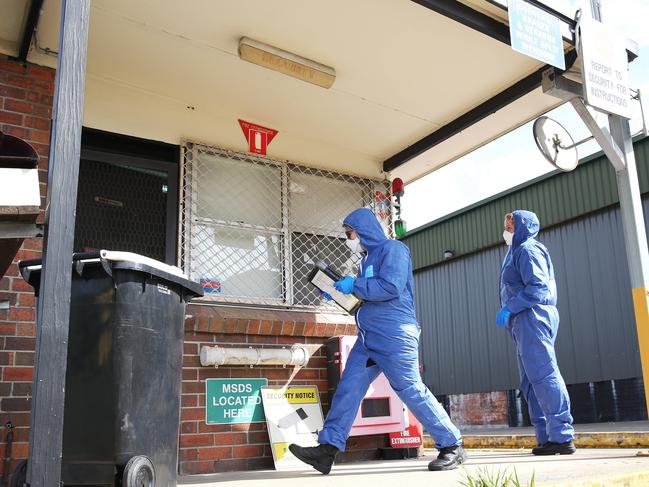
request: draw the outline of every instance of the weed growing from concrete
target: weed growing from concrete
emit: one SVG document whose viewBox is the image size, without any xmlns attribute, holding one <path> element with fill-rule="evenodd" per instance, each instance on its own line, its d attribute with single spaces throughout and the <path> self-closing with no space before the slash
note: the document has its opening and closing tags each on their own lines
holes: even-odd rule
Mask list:
<svg viewBox="0 0 649 487">
<path fill-rule="evenodd" d="M 473 474 L 466 473 L 466 479 L 460 483 L 465 487 L 535 487 L 535 473 L 534 471 L 528 484 L 523 484 L 519 479 L 515 468 L 513 469 L 513 473 L 508 473 L 507 468 L 503 471 L 491 472 L 486 468 L 479 470 Z"/>
</svg>

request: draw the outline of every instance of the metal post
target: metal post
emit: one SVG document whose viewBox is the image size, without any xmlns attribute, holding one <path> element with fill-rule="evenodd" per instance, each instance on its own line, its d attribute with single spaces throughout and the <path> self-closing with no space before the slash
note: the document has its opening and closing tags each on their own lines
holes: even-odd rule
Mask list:
<svg viewBox="0 0 649 487">
<path fill-rule="evenodd" d="M 649 411 L 649 303 L 648 299 L 649 285 L 649 254 L 636 165 L 628 120 L 616 115 L 609 115 L 609 122 L 613 139 L 623 153 L 626 164 L 624 170 L 617 170 L 616 174 L 627 259 L 630 277 L 641 361 L 647 411 Z"/>
<path fill-rule="evenodd" d="M 649 268 L 649 251 L 647 245 L 646 233 L 632 140 L 628 120 L 617 115 L 609 115 L 609 124 L 613 140 L 622 154 L 624 161 L 624 168 L 616 168 L 616 175 L 623 227 L 624 238 L 631 284 L 638 339 L 641 361 L 647 411 L 649 412 Z M 601 0 L 591 0 L 591 9 L 593 18 L 601 22 Z"/>
<path fill-rule="evenodd" d="M 28 471 L 27 476 L 28 485 L 35 487 L 52 487 L 60 484 L 64 411 L 65 386 L 73 245 L 85 79 L 88 25 L 90 0 L 62 0 L 61 23 L 49 165 L 43 263 L 37 313 L 37 328 Z"/>
</svg>

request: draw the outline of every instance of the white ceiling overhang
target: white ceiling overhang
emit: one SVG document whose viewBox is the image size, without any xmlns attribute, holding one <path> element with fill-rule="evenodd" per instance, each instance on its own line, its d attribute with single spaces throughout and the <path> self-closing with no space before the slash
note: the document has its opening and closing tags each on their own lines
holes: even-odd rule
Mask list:
<svg viewBox="0 0 649 487">
<path fill-rule="evenodd" d="M 28 15 L 32 0 L 3 0 L 0 6 L 0 53 L 8 54 L 13 57 L 18 57 L 21 50 L 22 37 L 28 20 Z"/>
<path fill-rule="evenodd" d="M 421 139 L 442 129 L 537 72 L 543 64 L 513 51 L 508 44 L 410 0 L 331 0 L 327 2 L 288 0 L 279 3 L 260 0 L 215 1 L 211 0 L 92 0 L 91 5 L 84 117 L 84 126 L 177 144 L 187 139 L 239 151 L 247 151 L 247 144 L 237 119 L 242 119 L 280 131 L 267 149 L 270 157 L 362 176 L 383 177 L 384 162 Z M 503 103 L 493 115 L 487 115 L 396 167 L 390 174 L 413 181 L 557 105 L 557 100 L 533 89 L 529 95 L 519 96 L 511 103 Z M 334 68 L 337 77 L 329 90 L 241 60 L 238 56 L 238 42 L 243 35 Z M 28 60 L 35 63 L 55 67 L 60 13 L 59 0 L 45 0 Z M 506 22 L 502 10 L 485 1 L 464 2 L 486 17 Z"/>
</svg>

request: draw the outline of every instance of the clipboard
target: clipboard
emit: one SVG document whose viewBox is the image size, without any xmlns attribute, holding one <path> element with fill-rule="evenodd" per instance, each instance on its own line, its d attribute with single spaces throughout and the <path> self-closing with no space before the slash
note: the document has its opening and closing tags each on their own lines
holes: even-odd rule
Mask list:
<svg viewBox="0 0 649 487">
<path fill-rule="evenodd" d="M 353 316 L 364 302 L 352 294 L 344 294 L 336 290 L 334 286 L 335 282 L 342 279 L 342 276 L 323 261 L 317 261 L 313 269 L 308 276 L 309 282 L 321 291 L 329 294 L 337 304 Z"/>
</svg>

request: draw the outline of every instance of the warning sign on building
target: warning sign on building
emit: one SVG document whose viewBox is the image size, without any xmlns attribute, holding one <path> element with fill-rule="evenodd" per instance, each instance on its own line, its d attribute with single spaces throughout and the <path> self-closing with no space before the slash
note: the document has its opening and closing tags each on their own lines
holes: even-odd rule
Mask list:
<svg viewBox="0 0 649 487">
<path fill-rule="evenodd" d="M 267 379 L 206 379 L 206 424 L 256 423 L 265 421 L 264 412 L 260 392 L 261 388 L 267 384 Z"/>
<path fill-rule="evenodd" d="M 511 44 L 512 49 L 551 65 L 555 66 L 561 69 L 565 69 L 565 63 L 560 22 L 558 18 L 523 0 L 509 0 L 508 9 Z"/>
<path fill-rule="evenodd" d="M 239 123 L 249 145 L 249 151 L 256 154 L 266 155 L 268 146 L 279 131 L 261 126 L 239 119 Z"/>
<path fill-rule="evenodd" d="M 293 456 L 288 449 L 289 444 L 293 443 L 303 446 L 316 446 L 318 433 L 323 427 L 323 416 L 317 386 L 290 386 L 286 387 L 270 386 L 264 386 L 261 390 L 262 398 L 275 466 L 277 470 L 302 470 L 309 467 Z"/>
</svg>

